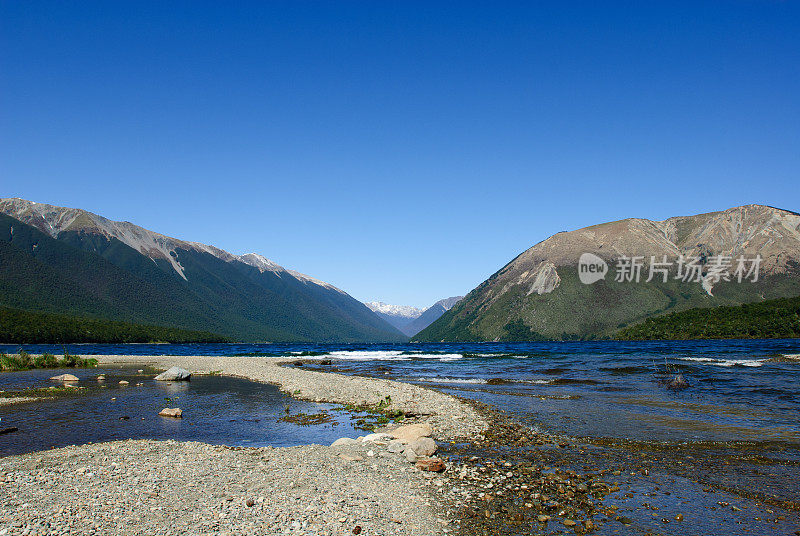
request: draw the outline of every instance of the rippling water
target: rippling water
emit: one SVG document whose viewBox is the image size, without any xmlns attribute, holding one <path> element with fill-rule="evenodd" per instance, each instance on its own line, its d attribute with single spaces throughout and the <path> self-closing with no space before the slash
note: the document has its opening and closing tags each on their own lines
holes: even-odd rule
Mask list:
<svg viewBox="0 0 800 536">
<path fill-rule="evenodd" d="M 480 400 L 517 414 L 541 429 L 577 436 L 618 437 L 642 440 L 681 441 L 781 441 L 800 443 L 800 361 L 791 357 L 800 354 L 799 340 L 648 342 L 580 342 L 368 345 L 224 344 L 183 345 L 67 345 L 68 351 L 81 354 L 310 356 L 330 358 L 345 373 L 394 378 L 415 383 L 435 385 L 447 391 Z M 664 383 L 677 374 L 683 375 L 689 386 L 680 390 L 667 389 Z M 63 352 L 63 347 L 32 345 L 24 347 L 30 352 Z M 5 346 L 1 351 L 14 352 L 17 346 Z"/>
</svg>

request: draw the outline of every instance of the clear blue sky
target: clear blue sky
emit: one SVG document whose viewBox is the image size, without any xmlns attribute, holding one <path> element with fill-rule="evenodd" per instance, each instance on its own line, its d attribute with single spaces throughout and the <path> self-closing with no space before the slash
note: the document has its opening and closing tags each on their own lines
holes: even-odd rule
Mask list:
<svg viewBox="0 0 800 536">
<path fill-rule="evenodd" d="M 440 298 L 467 292 L 523 250 L 556 232 L 633 215 L 657 219 L 757 202 L 800 211 L 800 3 L 771 1 L 582 3 L 288 2 L 44 2 L 1 0 L 0 5 L 0 194 L 86 209 L 184 239 L 211 243 L 235 253 L 256 251 L 280 263 L 338 285 L 357 298 L 425 307 Z"/>
</svg>

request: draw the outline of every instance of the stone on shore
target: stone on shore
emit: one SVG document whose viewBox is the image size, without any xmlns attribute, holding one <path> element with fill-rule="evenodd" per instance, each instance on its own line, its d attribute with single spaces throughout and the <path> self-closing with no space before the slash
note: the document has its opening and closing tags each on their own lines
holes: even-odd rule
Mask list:
<svg viewBox="0 0 800 536">
<path fill-rule="evenodd" d="M 425 423 L 420 424 L 416 424 L 401 426 L 389 432 L 393 437 L 407 444 L 423 437 L 429 437 L 432 432 L 431 426 Z"/>
<path fill-rule="evenodd" d="M 182 418 L 182 410 L 179 408 L 165 408 L 160 411 L 158 415 L 163 417 L 178 418 Z"/>
<path fill-rule="evenodd" d="M 362 438 L 362 442 L 370 442 L 389 441 L 392 439 L 392 435 L 385 433 L 374 433 L 366 435 Z"/>
<path fill-rule="evenodd" d="M 75 381 L 79 381 L 79 378 L 71 374 L 63 374 L 55 376 L 54 376 L 50 378 L 50 380 L 57 381 L 66 382 Z"/>
<path fill-rule="evenodd" d="M 388 443 L 387 449 L 390 453 L 399 454 L 404 451 L 406 447 L 402 441 L 394 439 Z"/>
<path fill-rule="evenodd" d="M 346 447 L 358 445 L 358 441 L 352 438 L 342 437 L 334 441 L 331 445 L 331 447 Z"/>
<path fill-rule="evenodd" d="M 163 372 L 155 377 L 155 380 L 164 381 L 184 381 L 189 380 L 191 376 L 191 372 L 187 370 L 180 367 L 174 366 Z"/>
<path fill-rule="evenodd" d="M 416 467 L 421 470 L 435 472 L 442 472 L 446 469 L 444 463 L 441 459 L 434 457 L 435 458 L 418 459 L 415 464 Z"/>
<path fill-rule="evenodd" d="M 409 448 L 414 451 L 417 456 L 425 456 L 423 457 L 432 456 L 436 452 L 437 446 L 434 440 L 428 437 L 423 437 L 414 441 L 409 444 Z"/>
</svg>

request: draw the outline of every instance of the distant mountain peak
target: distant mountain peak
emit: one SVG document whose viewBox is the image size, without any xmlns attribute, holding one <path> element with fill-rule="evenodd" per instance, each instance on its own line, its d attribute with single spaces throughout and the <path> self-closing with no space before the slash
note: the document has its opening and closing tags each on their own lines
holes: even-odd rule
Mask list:
<svg viewBox="0 0 800 536">
<path fill-rule="evenodd" d="M 454 296 L 437 301 L 433 306 L 441 306 L 446 311 L 452 308 L 457 302 L 461 300 L 464 296 Z"/>
<path fill-rule="evenodd" d="M 413 319 L 421 315 L 424 309 L 417 308 L 412 306 L 398 305 L 394 305 L 379 301 L 365 302 L 365 305 L 373 311 L 385 314 Z"/>
</svg>

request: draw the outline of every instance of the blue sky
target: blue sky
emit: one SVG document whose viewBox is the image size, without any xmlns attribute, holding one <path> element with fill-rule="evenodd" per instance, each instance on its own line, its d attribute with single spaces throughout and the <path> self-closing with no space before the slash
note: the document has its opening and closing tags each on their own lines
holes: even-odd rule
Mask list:
<svg viewBox="0 0 800 536">
<path fill-rule="evenodd" d="M 800 3 L 775 1 L 579 3 L 293 2 L 53 2 L 1 0 L 0 11 L 0 194 L 86 209 L 184 239 L 210 243 L 238 254 L 256 250 L 279 263 L 336 284 L 359 299 L 425 306 L 443 297 L 466 293 L 523 250 L 556 232 L 631 216 L 659 219 L 757 202 L 800 211 Z"/>
</svg>

